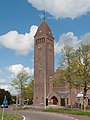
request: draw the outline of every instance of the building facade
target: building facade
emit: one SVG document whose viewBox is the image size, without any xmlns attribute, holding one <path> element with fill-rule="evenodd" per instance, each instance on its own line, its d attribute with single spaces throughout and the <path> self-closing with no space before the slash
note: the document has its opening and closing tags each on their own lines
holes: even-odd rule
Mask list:
<svg viewBox="0 0 90 120">
<path fill-rule="evenodd" d="M 44 19 L 38 28 L 36 33 L 34 37 L 34 91 L 33 104 L 36 105 L 44 105 L 47 97 L 48 101 L 49 106 L 50 105 L 54 105 L 67 106 L 71 104 L 70 97 L 70 93 L 69 84 L 62 81 L 62 83 L 60 87 L 56 86 L 54 80 L 59 76 L 60 78 L 60 72 L 58 69 L 55 73 L 54 70 L 54 38 L 53 36 L 50 28 L 45 20 L 46 19 Z M 72 105 L 75 105 L 76 101 L 77 102 L 83 105 L 83 97 L 77 97 L 78 93 L 82 92 L 81 91 L 81 89 L 72 88 L 71 92 L 72 98 Z M 90 104 L 90 90 L 88 90 L 88 98 L 86 98 L 87 104 Z M 83 92 L 83 87 L 82 90 Z"/>
<path fill-rule="evenodd" d="M 45 20 L 43 20 L 36 33 L 34 37 L 34 97 L 33 101 L 34 105 L 39 105 L 44 104 L 44 98 L 47 97 L 50 92 L 50 83 L 49 81 L 50 77 L 54 72 L 54 38 L 50 29 L 50 28 Z"/>
</svg>

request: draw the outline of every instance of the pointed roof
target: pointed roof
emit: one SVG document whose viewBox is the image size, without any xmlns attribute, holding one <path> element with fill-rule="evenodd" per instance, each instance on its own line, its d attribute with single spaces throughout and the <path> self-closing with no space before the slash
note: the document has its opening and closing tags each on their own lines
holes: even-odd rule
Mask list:
<svg viewBox="0 0 90 120">
<path fill-rule="evenodd" d="M 35 36 L 44 35 L 46 35 L 44 34 L 48 35 L 53 38 L 53 36 L 50 28 L 45 20 L 44 19 L 38 28 L 36 33 Z"/>
</svg>

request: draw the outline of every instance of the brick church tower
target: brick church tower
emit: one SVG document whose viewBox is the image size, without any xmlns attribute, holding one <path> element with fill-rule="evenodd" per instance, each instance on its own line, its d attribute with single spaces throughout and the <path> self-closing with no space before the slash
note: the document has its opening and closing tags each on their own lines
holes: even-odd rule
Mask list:
<svg viewBox="0 0 90 120">
<path fill-rule="evenodd" d="M 36 105 L 41 105 L 45 103 L 45 99 L 48 95 L 50 92 L 50 77 L 54 72 L 54 38 L 50 29 L 50 28 L 47 23 L 45 19 L 44 19 L 41 24 L 37 30 L 37 31 L 34 37 L 34 95 L 33 104 Z"/>
</svg>

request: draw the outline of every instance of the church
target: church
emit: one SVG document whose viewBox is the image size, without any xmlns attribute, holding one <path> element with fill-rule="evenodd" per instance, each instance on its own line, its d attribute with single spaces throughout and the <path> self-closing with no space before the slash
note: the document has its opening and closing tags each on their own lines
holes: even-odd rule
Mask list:
<svg viewBox="0 0 90 120">
<path fill-rule="evenodd" d="M 42 22 L 38 28 L 36 33 L 34 37 L 34 91 L 33 104 L 36 105 L 40 106 L 53 105 L 67 106 L 70 105 L 70 100 L 69 85 L 67 83 L 63 82 L 62 81 L 62 85 L 59 87 L 57 87 L 54 83 L 54 79 L 55 81 L 56 77 L 60 76 L 60 72 L 58 69 L 55 73 L 54 70 L 54 38 L 51 30 L 45 19 L 45 17 Z M 77 95 L 80 91 L 81 90 L 76 90 L 74 87 L 71 92 L 72 96 L 72 105 L 76 104 L 74 103 L 76 102 L 81 103 L 83 98 L 77 97 Z"/>
</svg>

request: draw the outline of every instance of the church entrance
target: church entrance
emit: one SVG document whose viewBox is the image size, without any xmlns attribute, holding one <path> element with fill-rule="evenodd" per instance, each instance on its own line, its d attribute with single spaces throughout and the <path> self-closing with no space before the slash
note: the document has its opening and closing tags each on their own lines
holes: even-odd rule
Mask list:
<svg viewBox="0 0 90 120">
<path fill-rule="evenodd" d="M 63 98 L 61 98 L 61 106 L 65 106 L 65 99 Z"/>
<path fill-rule="evenodd" d="M 54 95 L 51 99 L 51 100 L 53 104 L 53 105 L 57 105 L 58 104 L 58 100 Z"/>
</svg>

